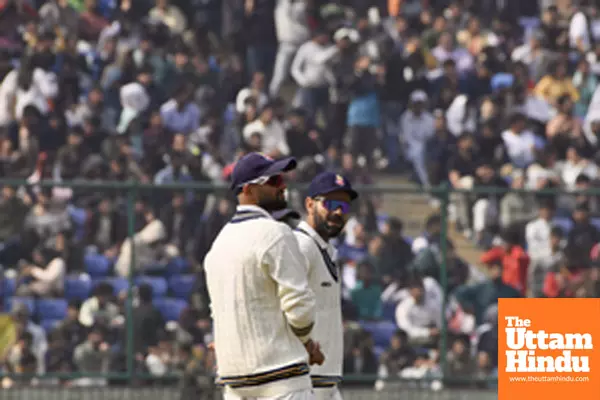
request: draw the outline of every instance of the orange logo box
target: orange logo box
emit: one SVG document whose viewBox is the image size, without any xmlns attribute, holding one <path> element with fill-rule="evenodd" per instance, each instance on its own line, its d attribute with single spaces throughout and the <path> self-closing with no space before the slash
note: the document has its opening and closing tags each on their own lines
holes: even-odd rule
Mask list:
<svg viewBox="0 0 600 400">
<path fill-rule="evenodd" d="M 580 400 L 600 400 L 600 299 L 578 299 L 499 299 L 498 310 L 498 334 L 499 340 L 498 353 L 498 384 L 499 400 L 523 400 L 527 399 L 562 400 L 573 398 Z"/>
</svg>

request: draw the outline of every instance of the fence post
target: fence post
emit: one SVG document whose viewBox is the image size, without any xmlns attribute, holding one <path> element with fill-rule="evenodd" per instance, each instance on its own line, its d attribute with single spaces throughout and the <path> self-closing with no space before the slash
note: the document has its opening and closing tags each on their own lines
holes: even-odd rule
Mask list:
<svg viewBox="0 0 600 400">
<path fill-rule="evenodd" d="M 448 211 L 450 200 L 450 193 L 451 189 L 447 183 L 442 185 L 441 200 L 441 229 L 440 236 L 441 266 L 440 277 L 443 293 L 442 316 L 441 338 L 440 345 L 440 361 L 442 376 L 442 380 L 446 379 L 447 363 L 448 333 L 448 322 L 446 316 L 446 312 L 448 301 L 448 282 L 447 259 L 448 227 Z"/>
<path fill-rule="evenodd" d="M 131 249 L 128 276 L 128 289 L 126 305 L 126 327 L 127 337 L 126 354 L 127 376 L 130 384 L 134 376 L 134 367 L 135 354 L 134 339 L 133 316 L 133 294 L 134 272 L 134 268 L 136 260 L 136 250 L 134 242 L 135 228 L 135 206 L 137 195 L 137 182 L 130 182 L 128 187 L 127 206 L 127 215 L 128 235 L 131 245 Z"/>
</svg>

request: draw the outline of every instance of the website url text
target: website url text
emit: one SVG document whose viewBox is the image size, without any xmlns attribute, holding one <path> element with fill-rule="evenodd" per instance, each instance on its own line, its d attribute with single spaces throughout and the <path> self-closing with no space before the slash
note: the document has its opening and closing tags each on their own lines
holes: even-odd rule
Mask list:
<svg viewBox="0 0 600 400">
<path fill-rule="evenodd" d="M 524 377 L 510 377 L 508 382 L 515 383 L 561 383 L 584 382 L 588 382 L 590 377 L 582 376 L 526 376 Z"/>
</svg>

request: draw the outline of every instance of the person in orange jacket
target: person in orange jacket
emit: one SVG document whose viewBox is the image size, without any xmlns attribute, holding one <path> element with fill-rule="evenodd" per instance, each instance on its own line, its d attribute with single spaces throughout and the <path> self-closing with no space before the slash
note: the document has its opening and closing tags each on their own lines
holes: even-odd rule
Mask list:
<svg viewBox="0 0 600 400">
<path fill-rule="evenodd" d="M 522 295 L 526 295 L 527 285 L 527 273 L 530 262 L 530 258 L 524 249 L 520 244 L 520 234 L 515 230 L 508 230 L 502 233 L 502 238 L 503 244 L 492 248 L 486 252 L 481 257 L 481 262 L 487 265 L 489 265 L 495 262 L 499 262 L 503 265 L 502 279 L 504 283 L 513 287 L 519 291 Z"/>
</svg>

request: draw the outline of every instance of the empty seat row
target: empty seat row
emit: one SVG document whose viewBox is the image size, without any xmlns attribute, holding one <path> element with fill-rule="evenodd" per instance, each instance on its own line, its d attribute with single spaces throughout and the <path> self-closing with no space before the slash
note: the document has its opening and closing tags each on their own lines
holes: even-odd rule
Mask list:
<svg viewBox="0 0 600 400">
<path fill-rule="evenodd" d="M 25 305 L 29 311 L 30 315 L 33 316 L 39 320 L 50 319 L 61 320 L 65 318 L 67 314 L 68 302 L 64 299 L 40 299 L 36 300 L 30 297 L 10 297 L 5 302 L 4 307 L 7 312 L 14 311 L 18 304 Z"/>
<path fill-rule="evenodd" d="M 91 253 L 84 256 L 84 270 L 93 278 L 107 277 L 111 275 L 114 264 L 114 260 L 107 257 L 102 254 L 97 254 Z M 183 258 L 175 258 L 165 265 L 151 265 L 147 266 L 147 270 L 155 270 L 160 272 L 162 276 L 170 277 L 183 274 L 188 271 L 190 266 L 188 261 Z"/>
<path fill-rule="evenodd" d="M 29 310 L 31 315 L 36 317 L 44 329 L 49 330 L 53 329 L 60 321 L 64 320 L 67 315 L 68 303 L 66 299 L 40 299 L 36 300 L 29 297 L 10 297 L 5 304 L 6 311 L 13 311 L 17 304 L 24 304 Z M 188 304 L 185 300 L 173 298 L 158 298 L 152 301 L 161 314 L 166 322 L 178 320 L 181 313 L 187 306 Z"/>
<path fill-rule="evenodd" d="M 371 334 L 373 339 L 374 345 L 378 347 L 385 348 L 389 346 L 391 338 L 398 329 L 397 325 L 393 322 L 389 321 L 361 321 L 360 324 L 363 329 Z"/>
</svg>

